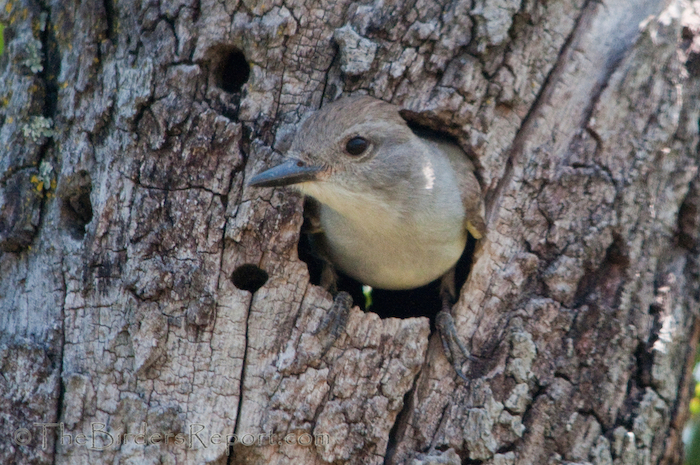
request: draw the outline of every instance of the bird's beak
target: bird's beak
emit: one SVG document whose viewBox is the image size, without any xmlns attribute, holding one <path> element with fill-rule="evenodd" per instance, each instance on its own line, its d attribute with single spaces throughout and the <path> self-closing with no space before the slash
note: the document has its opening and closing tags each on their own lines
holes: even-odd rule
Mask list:
<svg viewBox="0 0 700 465">
<path fill-rule="evenodd" d="M 283 186 L 316 180 L 323 169 L 321 166 L 310 166 L 303 162 L 297 159 L 290 159 L 283 163 L 260 173 L 254 176 L 249 180 L 248 185 L 255 187 L 272 187 Z"/>
</svg>

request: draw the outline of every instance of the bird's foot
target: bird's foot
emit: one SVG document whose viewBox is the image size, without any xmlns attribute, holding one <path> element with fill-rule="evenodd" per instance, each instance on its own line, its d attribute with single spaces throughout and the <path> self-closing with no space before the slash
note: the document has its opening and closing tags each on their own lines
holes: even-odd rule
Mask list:
<svg viewBox="0 0 700 465">
<path fill-rule="evenodd" d="M 324 317 L 316 331 L 313 334 L 318 337 L 322 345 L 322 349 L 320 357 L 323 357 L 340 335 L 345 329 L 349 316 L 350 311 L 353 305 L 353 299 L 347 292 L 341 291 L 336 294 L 333 305 Z"/>
<path fill-rule="evenodd" d="M 467 383 L 468 379 L 464 374 L 462 370 L 463 363 L 472 359 L 471 355 L 459 338 L 452 315 L 448 310 L 443 309 L 437 314 L 435 323 L 440 335 L 445 355 L 453 367 L 458 376 Z"/>
</svg>

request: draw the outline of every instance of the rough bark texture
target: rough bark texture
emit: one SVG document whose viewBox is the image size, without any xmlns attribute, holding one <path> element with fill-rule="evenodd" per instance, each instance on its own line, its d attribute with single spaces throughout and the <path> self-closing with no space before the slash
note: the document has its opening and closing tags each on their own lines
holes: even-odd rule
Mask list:
<svg viewBox="0 0 700 465">
<path fill-rule="evenodd" d="M 300 463 L 666 464 L 679 463 L 690 368 L 700 330 L 696 317 L 700 295 L 700 185 L 698 179 L 700 4 L 681 1 L 390 0 L 358 3 L 347 0 L 119 1 L 87 2 L 0 0 L 0 20 L 5 26 L 6 49 L 0 62 L 0 462 L 25 464 Z M 302 115 L 343 93 L 364 92 L 402 106 L 410 120 L 449 133 L 475 158 L 487 199 L 488 234 L 477 246 L 472 269 L 454 311 L 460 333 L 476 357 L 467 385 L 456 378 L 425 318 L 385 319 L 354 309 L 344 332 L 327 352 L 314 332 L 333 300 L 310 282 L 306 265 L 297 258 L 302 199 L 287 191 L 247 189 L 245 178 L 280 158 Z M 239 442 L 227 453 L 226 436 L 235 434 Z"/>
</svg>

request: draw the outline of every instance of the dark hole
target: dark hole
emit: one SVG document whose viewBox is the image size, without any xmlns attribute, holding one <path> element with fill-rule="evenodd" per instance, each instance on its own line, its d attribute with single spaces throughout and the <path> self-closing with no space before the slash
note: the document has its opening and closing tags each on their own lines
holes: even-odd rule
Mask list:
<svg viewBox="0 0 700 465">
<path fill-rule="evenodd" d="M 691 76 L 695 77 L 700 76 L 700 54 L 694 52 L 689 54 L 685 65 L 687 69 Z"/>
<path fill-rule="evenodd" d="M 682 28 L 681 34 L 681 38 L 684 40 L 691 40 L 694 38 L 694 34 L 692 30 L 687 26 Z"/>
<path fill-rule="evenodd" d="M 338 273 L 338 290 L 347 292 L 352 296 L 354 303 L 364 310 L 368 310 L 378 314 L 382 318 L 395 317 L 400 318 L 421 317 L 428 317 L 431 321 L 431 326 L 434 330 L 434 317 L 441 309 L 441 299 L 439 293 L 440 279 L 419 288 L 402 291 L 391 291 L 380 289 L 372 289 L 371 298 L 371 305 L 367 309 L 365 296 L 363 292 L 361 283 L 341 273 Z M 306 263 L 309 270 L 311 284 L 320 285 L 321 274 L 323 263 L 314 251 L 313 244 L 313 236 L 302 234 L 298 249 L 300 259 Z M 456 273 L 456 282 L 458 291 L 465 281 L 470 268 L 476 240 L 469 236 L 465 249 L 457 264 Z"/>
<path fill-rule="evenodd" d="M 64 224 L 73 238 L 80 241 L 85 235 L 85 226 L 90 223 L 93 217 L 93 210 L 90 197 L 91 189 L 91 178 L 88 172 L 83 170 L 73 175 L 66 180 L 61 195 L 61 213 Z"/>
<path fill-rule="evenodd" d="M 236 268 L 232 274 L 231 279 L 234 285 L 239 289 L 248 291 L 252 293 L 256 292 L 261 287 L 265 284 L 269 277 L 267 272 L 255 265 L 251 264 L 245 264 Z"/>
<path fill-rule="evenodd" d="M 239 92 L 248 79 L 250 74 L 250 67 L 246 60 L 245 56 L 240 50 L 234 49 L 223 56 L 223 60 L 219 69 L 219 86 L 225 91 L 231 93 Z"/>
<path fill-rule="evenodd" d="M 434 318 L 441 309 L 442 304 L 439 292 L 440 288 L 440 279 L 419 288 L 402 291 L 391 291 L 379 289 L 372 289 L 370 307 L 366 308 L 366 298 L 362 291 L 362 284 L 351 278 L 339 272 L 338 290 L 348 292 L 352 297 L 355 305 L 378 314 L 382 318 L 395 317 L 400 318 L 421 317 L 429 317 L 434 331 Z M 402 111 L 401 115 L 407 123 L 410 128 L 417 136 L 450 141 L 456 143 L 455 137 L 433 128 L 438 124 L 425 119 L 421 119 L 420 115 L 412 114 Z M 300 259 L 307 263 L 312 284 L 319 285 L 323 262 L 313 252 L 313 240 L 302 234 L 298 248 Z M 456 266 L 456 287 L 458 294 L 468 275 L 471 265 L 476 240 L 470 235 L 464 250 Z"/>
</svg>

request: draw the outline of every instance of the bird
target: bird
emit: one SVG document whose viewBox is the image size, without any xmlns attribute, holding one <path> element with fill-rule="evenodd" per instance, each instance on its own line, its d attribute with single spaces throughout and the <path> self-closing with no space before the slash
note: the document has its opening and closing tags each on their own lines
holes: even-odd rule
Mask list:
<svg viewBox="0 0 700 465">
<path fill-rule="evenodd" d="M 372 288 L 402 290 L 417 288 L 439 279 L 442 307 L 435 319 L 445 354 L 458 375 L 466 381 L 462 366 L 471 356 L 457 335 L 451 310 L 456 300 L 455 266 L 465 248 L 469 234 L 478 240 L 486 234 L 483 196 L 473 163 L 462 149 L 451 141 L 413 130 L 401 116 L 399 107 L 370 96 L 363 95 L 342 98 L 323 106 L 305 119 L 296 133 L 282 163 L 253 176 L 247 185 L 260 188 L 288 186 L 300 192 L 311 201 L 305 211 L 307 233 L 312 235 L 316 253 L 322 260 L 321 285 L 335 295 L 334 307 L 348 312 L 353 299 L 336 288 L 337 270 Z"/>
</svg>

